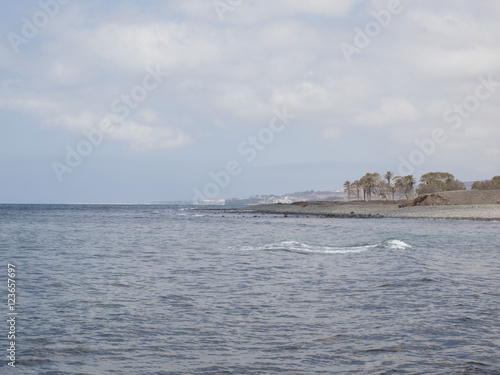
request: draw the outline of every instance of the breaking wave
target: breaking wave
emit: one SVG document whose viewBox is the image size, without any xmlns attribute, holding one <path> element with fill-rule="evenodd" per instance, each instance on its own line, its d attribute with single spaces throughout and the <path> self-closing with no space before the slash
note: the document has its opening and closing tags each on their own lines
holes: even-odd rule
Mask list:
<svg viewBox="0 0 500 375">
<path fill-rule="evenodd" d="M 379 244 L 355 246 L 344 246 L 340 247 L 330 246 L 325 246 L 309 244 L 296 241 L 283 241 L 278 243 L 268 244 L 261 246 L 245 246 L 240 249 L 244 250 L 251 251 L 257 250 L 266 251 L 283 251 L 308 254 L 308 253 L 325 254 L 339 254 L 358 253 L 370 250 L 371 249 L 387 249 L 404 250 L 412 246 L 400 240 L 389 240 Z"/>
<path fill-rule="evenodd" d="M 411 245 L 405 243 L 405 242 L 398 240 L 390 240 L 385 242 L 382 244 L 391 249 L 393 249 L 404 250 L 408 248 L 411 248 Z"/>
</svg>

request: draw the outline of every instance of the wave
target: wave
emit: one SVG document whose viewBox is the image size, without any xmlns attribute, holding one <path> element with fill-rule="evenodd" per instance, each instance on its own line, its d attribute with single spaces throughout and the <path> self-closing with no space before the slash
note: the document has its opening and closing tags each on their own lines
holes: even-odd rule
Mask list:
<svg viewBox="0 0 500 375">
<path fill-rule="evenodd" d="M 411 248 L 412 246 L 402 241 L 398 240 L 391 240 L 384 242 L 384 245 L 391 249 L 404 250 L 408 248 Z"/>
<path fill-rule="evenodd" d="M 389 240 L 379 244 L 355 246 L 346 246 L 340 247 L 316 245 L 309 244 L 296 241 L 283 241 L 278 243 L 268 244 L 261 246 L 254 247 L 252 246 L 245 246 L 241 248 L 241 250 L 252 251 L 258 250 L 265 251 L 283 251 L 307 254 L 311 253 L 322 254 L 339 254 L 358 253 L 378 248 L 381 249 L 385 249 L 404 250 L 412 247 L 401 240 Z"/>
</svg>

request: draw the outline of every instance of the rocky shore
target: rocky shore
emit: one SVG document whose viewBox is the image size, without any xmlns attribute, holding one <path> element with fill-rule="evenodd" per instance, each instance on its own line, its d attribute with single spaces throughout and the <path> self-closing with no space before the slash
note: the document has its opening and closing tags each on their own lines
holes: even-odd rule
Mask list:
<svg viewBox="0 0 500 375">
<path fill-rule="evenodd" d="M 260 205 L 248 207 L 251 211 L 262 213 L 290 215 L 315 215 L 327 217 L 344 218 L 396 218 L 419 219 L 442 219 L 467 220 L 500 221 L 500 204 L 454 205 L 414 206 L 400 207 L 403 202 L 302 202 L 301 203 Z"/>
</svg>

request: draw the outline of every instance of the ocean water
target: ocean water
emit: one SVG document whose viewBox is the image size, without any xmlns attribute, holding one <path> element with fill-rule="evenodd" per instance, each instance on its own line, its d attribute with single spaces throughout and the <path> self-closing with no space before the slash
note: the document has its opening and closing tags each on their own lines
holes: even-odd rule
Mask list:
<svg viewBox="0 0 500 375">
<path fill-rule="evenodd" d="M 346 219 L 289 217 L 163 206 L 5 205 L 0 207 L 1 286 L 7 296 L 7 263 L 16 265 L 16 369 L 7 366 L 8 359 L 2 354 L 1 374 L 414 374 L 500 374 L 500 222 L 369 219 Z M 6 321 L 0 343 L 5 355 L 8 345 Z M 7 303 L 4 297 L 1 310 L 7 321 Z"/>
</svg>

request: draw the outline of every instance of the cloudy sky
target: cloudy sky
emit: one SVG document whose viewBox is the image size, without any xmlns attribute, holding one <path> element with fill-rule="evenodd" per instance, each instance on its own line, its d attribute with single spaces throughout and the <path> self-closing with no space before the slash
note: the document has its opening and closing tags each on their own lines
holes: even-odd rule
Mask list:
<svg viewBox="0 0 500 375">
<path fill-rule="evenodd" d="M 196 191 L 219 198 L 310 190 L 339 190 L 345 180 L 354 180 L 366 172 L 392 172 L 417 176 L 429 171 L 450 171 L 463 181 L 489 178 L 500 173 L 500 30 L 500 2 L 493 0 L 472 1 L 452 0 L 309 0 L 203 0 L 85 1 L 69 0 L 18 1 L 3 3 L 0 17 L 0 203 L 136 202 L 192 199 Z"/>
</svg>

